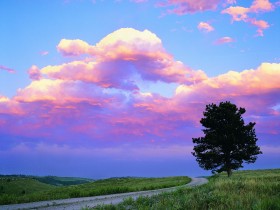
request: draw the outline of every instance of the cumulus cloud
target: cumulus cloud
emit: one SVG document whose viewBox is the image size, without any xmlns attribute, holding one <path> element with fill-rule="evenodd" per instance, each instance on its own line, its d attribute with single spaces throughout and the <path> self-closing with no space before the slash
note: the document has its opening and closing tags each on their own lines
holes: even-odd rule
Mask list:
<svg viewBox="0 0 280 210">
<path fill-rule="evenodd" d="M 40 80 L 42 78 L 41 73 L 39 69 L 36 65 L 32 65 L 29 69 L 28 72 L 30 79 L 35 80 Z"/>
<path fill-rule="evenodd" d="M 95 45 L 85 44 L 76 40 L 72 46 L 71 41 L 58 45 L 63 55 L 72 55 L 74 61 L 55 66 L 47 66 L 40 69 L 34 65 L 29 70 L 29 74 L 32 80 L 26 87 L 19 89 L 14 97 L 10 98 L 0 95 L 0 133 L 4 136 L 9 136 L 9 142 L 1 140 L 0 145 L 2 150 L 13 148 L 17 145 L 34 149 L 42 145 L 46 148 L 58 147 L 70 154 L 73 148 L 88 148 L 88 151 L 97 151 L 93 148 L 107 148 L 127 146 L 129 148 L 143 148 L 152 144 L 165 145 L 168 149 L 159 149 L 157 156 L 172 150 L 179 151 L 177 145 L 189 145 L 192 137 L 200 135 L 200 128 L 199 121 L 206 104 L 229 100 L 248 109 L 247 117 L 257 122 L 259 126 L 266 125 L 262 132 L 274 132 L 279 130 L 279 123 L 272 123 L 280 120 L 280 111 L 277 107 L 280 103 L 280 63 L 263 63 L 258 68 L 246 70 L 239 72 L 231 71 L 225 74 L 214 77 L 209 77 L 201 70 L 188 69 L 182 62 L 176 60 L 165 50 L 161 41 L 156 35 L 148 31 L 138 31 L 131 29 L 125 29 L 110 34 Z M 176 82 L 178 86 L 174 95 L 170 97 L 165 97 L 159 94 L 143 91 L 138 85 L 139 77 L 144 82 Z M 87 58 L 83 60 L 79 56 L 87 53 Z M 125 31 L 128 37 L 123 38 Z M 62 145 L 67 145 L 67 149 Z"/>
<path fill-rule="evenodd" d="M 39 102 L 55 104 L 61 105 L 66 104 L 71 104 L 86 103 L 92 105 L 90 106 L 95 106 L 102 107 L 116 96 L 110 96 L 103 92 L 102 88 L 94 85 L 91 85 L 77 81 L 70 81 L 58 80 L 42 79 L 38 81 L 32 81 L 30 85 L 29 85 L 23 89 L 19 89 L 16 96 L 13 99 L 18 102 L 27 103 Z"/>
<path fill-rule="evenodd" d="M 232 100 L 243 106 L 247 107 L 250 111 L 256 115 L 263 113 L 269 114 L 273 112 L 272 107 L 279 103 L 279 93 L 280 86 L 279 82 L 280 76 L 280 63 L 263 63 L 256 69 L 245 70 L 241 72 L 229 71 L 228 73 L 217 76 L 204 81 L 196 85 L 187 86 L 185 85 L 181 85 L 176 89 L 176 94 L 181 97 L 186 97 L 190 101 L 196 101 L 198 97 L 202 101 L 211 101 Z"/>
<path fill-rule="evenodd" d="M 201 82 L 190 85 L 185 84 L 177 87 L 174 97 L 168 98 L 152 93 L 133 92 L 128 95 L 123 92 L 111 92 L 99 86 L 86 82 L 55 79 L 57 80 L 44 79 L 33 81 L 25 89 L 20 89 L 15 97 L 11 99 L 2 97 L 0 101 L 1 110 L 5 115 L 1 115 L 2 125 L 1 131 L 5 133 L 10 131 L 18 135 L 26 135 L 30 136 L 43 135 L 47 138 L 61 139 L 60 141 L 65 142 L 63 139 L 80 137 L 93 139 L 97 141 L 108 141 L 112 143 L 112 135 L 126 142 L 132 138 L 141 145 L 141 139 L 155 139 L 157 143 L 161 139 L 166 139 L 166 144 L 178 143 L 187 136 L 188 130 L 199 133 L 199 120 L 206 104 L 229 100 L 235 102 L 239 106 L 245 106 L 250 116 L 263 116 L 273 116 L 277 121 L 280 116 L 279 110 L 272 108 L 280 103 L 279 81 L 280 77 L 280 64 L 264 63 L 256 69 L 245 70 L 241 72 L 231 72 L 211 78 L 206 78 Z M 59 136 L 59 132 L 67 132 L 67 136 Z M 258 123 L 265 123 L 258 119 Z M 174 135 L 177 140 L 173 142 Z M 13 122 L 12 131 L 10 126 Z M 273 130 L 277 129 L 274 124 Z M 75 146 L 76 141 L 72 140 Z"/>
<path fill-rule="evenodd" d="M 47 66 L 40 71 L 51 78 L 57 79 L 76 80 L 95 83 L 103 87 L 124 89 L 129 90 L 137 90 L 136 80 L 140 78 L 144 80 L 182 83 L 204 80 L 204 75 L 199 72 L 194 71 L 187 67 L 181 62 L 174 59 L 164 48 L 160 39 L 153 33 L 147 30 L 140 31 L 130 28 L 122 28 L 108 35 L 95 45 L 90 45 L 81 40 L 67 40 L 63 39 L 59 44 L 57 48 L 64 55 L 78 56 L 82 54 L 87 54 L 91 57 L 87 60 L 73 62 L 56 66 Z"/>
<path fill-rule="evenodd" d="M 62 39 L 58 45 L 57 48 L 57 50 L 61 53 L 66 56 L 75 56 L 83 54 L 85 54 L 89 53 L 90 49 L 90 48 L 89 44 L 83 41 L 78 39 L 74 40 L 72 40 Z"/>
<path fill-rule="evenodd" d="M 214 27 L 212 26 L 208 23 L 204 22 L 200 22 L 197 27 L 198 29 L 205 32 L 209 32 L 214 31 Z"/>
</svg>

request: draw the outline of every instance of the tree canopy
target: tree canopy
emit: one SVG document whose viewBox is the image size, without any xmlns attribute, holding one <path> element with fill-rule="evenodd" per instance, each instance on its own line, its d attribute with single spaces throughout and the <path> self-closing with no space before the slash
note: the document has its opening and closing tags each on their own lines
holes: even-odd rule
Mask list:
<svg viewBox="0 0 280 210">
<path fill-rule="evenodd" d="M 203 113 L 204 117 L 199 121 L 205 129 L 201 129 L 205 135 L 204 137 L 194 138 L 192 139 L 194 144 L 196 144 L 192 153 L 195 157 L 200 167 L 207 170 L 211 170 L 212 173 L 226 171 L 229 177 L 232 173 L 232 170 L 236 170 L 239 168 L 243 167 L 243 163 L 253 163 L 257 160 L 257 155 L 262 153 L 256 144 L 257 140 L 254 127 L 256 123 L 250 122 L 246 125 L 242 117 L 242 115 L 246 112 L 245 108 L 237 108 L 236 105 L 227 101 L 225 102 L 221 102 L 219 105 L 213 104 L 206 105 L 206 109 Z"/>
</svg>

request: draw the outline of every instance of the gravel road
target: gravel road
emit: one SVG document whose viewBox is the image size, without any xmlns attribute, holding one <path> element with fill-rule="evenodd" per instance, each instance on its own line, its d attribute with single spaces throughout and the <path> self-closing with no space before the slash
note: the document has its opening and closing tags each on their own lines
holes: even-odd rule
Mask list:
<svg viewBox="0 0 280 210">
<path fill-rule="evenodd" d="M 145 191 L 125 193 L 118 194 L 106 195 L 90 197 L 77 198 L 65 199 L 58 200 L 44 201 L 29 203 L 18 204 L 4 205 L 0 205 L 0 209 L 7 210 L 29 209 L 52 210 L 75 210 L 80 209 L 84 207 L 94 207 L 101 204 L 115 204 L 119 203 L 123 201 L 123 199 L 131 197 L 135 199 L 141 196 L 150 196 L 159 194 L 165 192 L 170 192 L 175 190 L 179 187 L 173 187 L 167 188 L 162 189 Z M 208 182 L 208 180 L 204 178 L 192 178 L 192 181 L 185 186 L 193 187 L 204 184 Z"/>
</svg>

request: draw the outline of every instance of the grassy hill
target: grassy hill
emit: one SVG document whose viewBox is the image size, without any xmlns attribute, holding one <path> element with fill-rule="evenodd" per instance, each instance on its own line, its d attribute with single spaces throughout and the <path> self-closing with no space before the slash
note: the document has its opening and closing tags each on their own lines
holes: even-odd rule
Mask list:
<svg viewBox="0 0 280 210">
<path fill-rule="evenodd" d="M 50 190 L 54 188 L 54 186 L 40 182 L 37 180 L 31 178 L 23 177 L 0 177 L 0 196 L 4 194 L 9 194 L 7 195 L 13 194 L 19 196 L 28 194 L 35 193 L 43 191 Z"/>
<path fill-rule="evenodd" d="M 50 184 L 48 185 L 61 186 L 65 186 L 74 185 L 83 184 L 94 181 L 95 180 L 85 178 L 67 177 L 48 176 L 43 177 L 35 177 L 33 178 L 43 183 Z"/>
<path fill-rule="evenodd" d="M 2 187 L 2 191 L 0 190 L 0 205 L 6 204 L 30 202 L 44 200 L 62 199 L 66 198 L 83 197 L 101 195 L 136 191 L 156 189 L 175 186 L 182 185 L 188 183 L 191 179 L 187 177 L 177 177 L 155 178 L 134 178 L 130 177 L 118 178 L 113 178 L 100 180 L 83 184 L 74 185 L 68 186 L 56 186 L 39 182 L 37 178 L 35 179 L 32 177 L 13 177 L 0 177 L 0 188 Z M 55 177 L 56 180 L 65 181 L 69 182 L 69 179 Z M 51 181 L 47 183 L 52 183 L 52 181 L 52 179 L 45 179 L 46 180 L 51 180 Z"/>
<path fill-rule="evenodd" d="M 207 209 L 224 210 L 228 209 L 253 210 L 280 210 L 280 169 L 274 169 L 272 170 L 264 170 L 242 171 L 234 172 L 232 177 L 228 178 L 224 173 L 210 177 L 209 179 L 209 183 L 195 188 L 183 188 L 171 193 L 166 193 L 149 198 L 141 197 L 135 201 L 128 199 L 124 202 L 115 206 L 111 205 L 100 206 L 94 209 L 101 209 L 105 210 L 114 209 L 118 210 L 133 209 Z"/>
<path fill-rule="evenodd" d="M 13 180 L 17 179 L 19 180 L 20 178 L 31 179 L 36 180 L 42 183 L 49 184 L 47 185 L 62 186 L 66 186 L 73 185 L 82 184 L 94 181 L 95 180 L 87 178 L 71 177 L 67 177 L 49 176 L 39 176 L 21 175 L 0 175 L 0 179 L 13 179 Z"/>
</svg>

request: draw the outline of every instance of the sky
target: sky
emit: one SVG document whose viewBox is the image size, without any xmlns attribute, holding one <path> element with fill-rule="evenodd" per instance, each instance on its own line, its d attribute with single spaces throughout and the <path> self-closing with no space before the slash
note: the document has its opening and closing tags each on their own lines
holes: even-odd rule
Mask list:
<svg viewBox="0 0 280 210">
<path fill-rule="evenodd" d="M 259 145 L 263 153 L 254 164 L 244 165 L 244 169 L 280 168 L 280 21 L 280 1 L 266 0 L 95 0 L 24 0 L 0 1 L 0 174 L 19 174 L 73 176 L 99 178 L 122 176 L 136 176 L 157 177 L 183 175 L 193 176 L 210 175 L 209 171 L 201 170 L 191 153 L 193 149 L 192 139 L 203 135 L 200 120 L 207 104 L 229 101 L 247 110 L 244 117 L 246 123 L 254 122 Z"/>
</svg>

